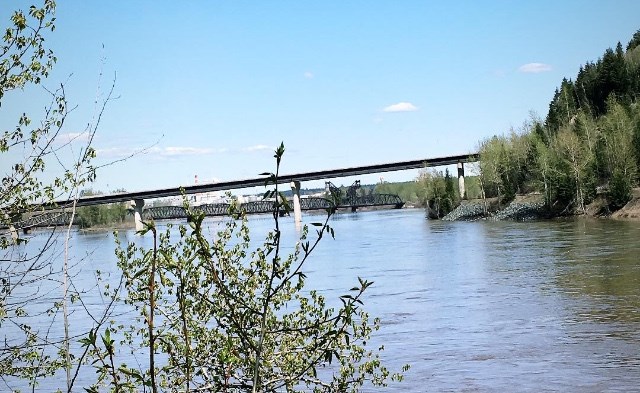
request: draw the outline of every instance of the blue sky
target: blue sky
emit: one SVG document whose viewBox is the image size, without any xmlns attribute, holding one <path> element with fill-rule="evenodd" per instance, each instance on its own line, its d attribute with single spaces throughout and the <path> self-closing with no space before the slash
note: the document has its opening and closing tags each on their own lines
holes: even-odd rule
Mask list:
<svg viewBox="0 0 640 393">
<path fill-rule="evenodd" d="M 115 100 L 109 103 L 94 141 L 102 164 L 147 148 L 145 152 L 101 170 L 94 188 L 104 191 L 117 188 L 136 190 L 192 184 L 197 173 L 200 182 L 252 177 L 273 167 L 272 149 L 283 140 L 287 150 L 281 171 L 287 173 L 423 158 L 474 151 L 480 139 L 521 127 L 532 111 L 543 117 L 554 91 L 564 77 L 574 77 L 580 65 L 598 58 L 606 49 L 620 41 L 625 45 L 639 27 L 640 2 L 636 0 L 604 1 L 446 1 L 276 1 L 130 1 L 110 2 L 59 0 L 56 16 L 58 28 L 46 38 L 59 60 L 47 86 L 65 82 L 68 99 L 77 106 L 63 133 L 73 135 L 80 132 L 91 119 L 97 92 L 103 95 L 116 74 Z M 26 89 L 23 94 L 13 94 L 4 111 L 28 109 L 34 118 L 41 111 L 41 89 Z M 416 171 L 382 175 L 388 180 L 411 180 Z M 0 125 L 10 127 L 13 118 L 1 116 Z M 379 176 L 362 177 L 363 182 L 375 182 Z M 351 184 L 352 178 L 333 182 Z M 98 77 L 102 69 L 103 77 L 98 88 Z M 0 13 L 6 21 L 7 8 Z"/>
</svg>

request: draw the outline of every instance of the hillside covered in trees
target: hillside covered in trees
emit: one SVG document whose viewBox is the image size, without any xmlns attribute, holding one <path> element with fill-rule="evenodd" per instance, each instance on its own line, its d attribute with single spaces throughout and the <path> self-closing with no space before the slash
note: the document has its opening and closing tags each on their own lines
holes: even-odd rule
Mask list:
<svg viewBox="0 0 640 393">
<path fill-rule="evenodd" d="M 614 49 L 608 48 L 596 62 L 588 62 L 580 68 L 575 79 L 564 79 L 556 90 L 545 119 L 532 117 L 520 132 L 512 131 L 509 135 L 495 136 L 481 142 L 480 153 L 481 185 L 487 197 L 498 197 L 503 202 L 508 202 L 520 193 L 540 192 L 544 195 L 547 206 L 556 214 L 580 214 L 585 212 L 585 208 L 598 194 L 606 198 L 605 211 L 611 211 L 621 208 L 630 200 L 632 188 L 639 184 L 640 147 L 640 35 L 639 29 L 625 47 L 619 42 Z"/>
</svg>

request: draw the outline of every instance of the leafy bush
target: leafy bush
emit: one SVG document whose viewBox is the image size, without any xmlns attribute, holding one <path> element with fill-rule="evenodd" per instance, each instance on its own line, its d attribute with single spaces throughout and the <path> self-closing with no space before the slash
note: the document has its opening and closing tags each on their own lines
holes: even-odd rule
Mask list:
<svg viewBox="0 0 640 393">
<path fill-rule="evenodd" d="M 317 292 L 305 290 L 304 264 L 319 242 L 326 235 L 334 236 L 334 231 L 327 223 L 334 211 L 330 208 L 324 222 L 313 223 L 316 239 L 310 240 L 306 226 L 291 255 L 282 255 L 279 212 L 290 210 L 285 196 L 277 190 L 277 171 L 266 180 L 276 188 L 264 195 L 274 201 L 274 227 L 260 247 L 251 251 L 248 221 L 232 206 L 233 219 L 211 241 L 204 236 L 203 215 L 190 210 L 185 200 L 185 208 L 189 213 L 188 226 L 178 226 L 178 239 L 170 228 L 159 235 L 153 223 L 147 223 L 143 233 L 152 233 L 154 244 L 150 249 L 130 244 L 125 248 L 118 247 L 117 255 L 125 280 L 126 302 L 140 312 L 137 322 L 127 328 L 97 327 L 82 341 L 96 364 L 99 377 L 98 383 L 87 390 L 97 392 L 102 384 L 110 385 L 114 390 L 135 391 L 147 385 L 153 390 L 195 390 L 239 392 L 313 391 L 320 392 L 356 392 L 367 383 L 382 387 L 389 379 L 401 380 L 402 374 L 391 375 L 381 362 L 377 351 L 367 349 L 367 343 L 380 322 L 371 319 L 361 307 L 364 293 L 373 283 L 360 278 L 356 286 L 339 298 L 341 307 L 329 307 L 324 296 Z M 147 348 L 149 359 L 147 370 L 128 365 L 116 366 L 116 336 L 132 348 Z M 275 154 L 278 164 L 284 151 L 282 144 Z"/>
</svg>

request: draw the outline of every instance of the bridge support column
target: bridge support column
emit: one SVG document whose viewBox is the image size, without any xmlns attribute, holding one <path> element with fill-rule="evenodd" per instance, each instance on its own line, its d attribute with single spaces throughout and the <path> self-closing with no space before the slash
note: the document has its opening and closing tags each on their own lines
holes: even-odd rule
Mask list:
<svg viewBox="0 0 640 393">
<path fill-rule="evenodd" d="M 3 218 L 9 223 L 9 228 L 8 228 L 11 235 L 12 242 L 15 244 L 18 240 L 19 236 L 18 232 L 14 224 L 14 220 L 11 220 L 6 212 L 2 211 Z"/>
<path fill-rule="evenodd" d="M 462 199 L 466 199 L 466 192 L 464 180 L 464 166 L 462 162 L 458 162 L 457 166 L 458 172 L 458 182 L 460 198 Z"/>
<path fill-rule="evenodd" d="M 144 227 L 144 226 L 142 222 L 142 216 L 144 204 L 144 199 L 137 199 L 133 201 L 134 217 L 135 227 L 136 231 L 141 231 Z"/>
<path fill-rule="evenodd" d="M 301 212 L 300 193 L 300 181 L 291 181 L 291 187 L 293 194 L 293 201 L 294 219 L 297 227 L 299 224 L 300 226 L 302 214 Z"/>
<path fill-rule="evenodd" d="M 9 227 L 10 235 L 11 233 L 11 238 L 13 243 L 16 244 L 19 238 L 19 236 L 18 232 L 16 228 L 12 223 Z"/>
</svg>

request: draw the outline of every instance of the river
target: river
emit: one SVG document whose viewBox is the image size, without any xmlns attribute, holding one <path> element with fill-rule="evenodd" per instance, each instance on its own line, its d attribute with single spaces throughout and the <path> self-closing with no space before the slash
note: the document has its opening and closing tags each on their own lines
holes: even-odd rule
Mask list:
<svg viewBox="0 0 640 393">
<path fill-rule="evenodd" d="M 365 309 L 373 316 L 381 318 L 382 326 L 375 336 L 374 345 L 384 344 L 383 360 L 393 371 L 408 363 L 411 367 L 402 383 L 392 383 L 387 391 L 448 392 L 615 392 L 638 391 L 640 383 L 640 223 L 605 220 L 562 220 L 527 222 L 439 222 L 425 219 L 424 213 L 416 208 L 339 214 L 331 220 L 337 237 L 324 239 L 308 263 L 308 287 L 318 289 L 330 298 L 340 296 L 356 283 L 358 275 L 374 282 L 365 299 Z M 77 258 L 90 252 L 90 256 L 78 264 L 86 274 L 97 267 L 108 272 L 114 265 L 112 236 L 105 232 L 77 233 L 73 235 L 72 246 Z M 249 219 L 254 240 L 258 240 L 273 225 L 270 218 L 263 216 Z M 291 246 L 296 237 L 296 230 L 290 218 L 283 218 L 285 245 Z M 137 240 L 132 232 L 122 234 L 123 240 Z M 39 234 L 35 234 L 29 247 L 37 247 Z M 305 216 L 307 222 L 314 221 L 314 216 Z"/>
</svg>

